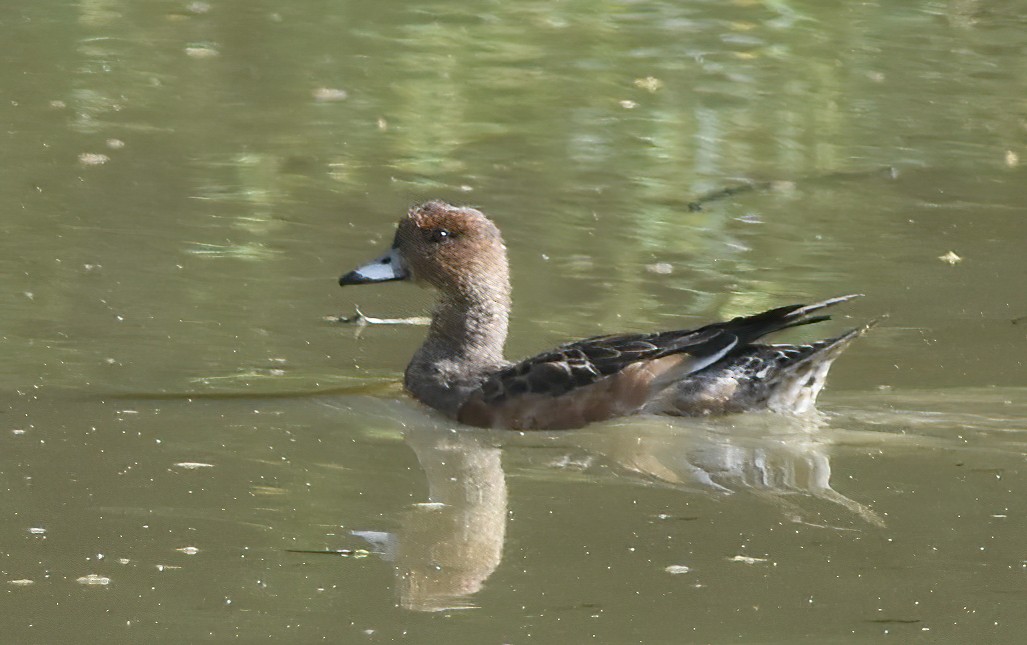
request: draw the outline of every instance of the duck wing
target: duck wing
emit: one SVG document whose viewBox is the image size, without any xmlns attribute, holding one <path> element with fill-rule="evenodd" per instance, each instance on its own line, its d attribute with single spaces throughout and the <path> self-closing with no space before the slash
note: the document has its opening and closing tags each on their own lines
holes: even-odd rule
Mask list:
<svg viewBox="0 0 1027 645">
<path fill-rule="evenodd" d="M 505 368 L 489 376 L 481 385 L 481 402 L 487 405 L 501 404 L 509 399 L 529 394 L 556 397 L 624 372 L 628 367 L 647 362 L 662 369 L 652 370 L 651 379 L 671 376 L 676 379 L 701 370 L 744 348 L 762 336 L 791 327 L 819 322 L 829 319 L 827 315 L 809 315 L 824 308 L 852 299 L 858 295 L 848 295 L 808 305 L 800 304 L 784 306 L 751 316 L 740 317 L 690 330 L 677 330 L 646 334 L 625 334 L 598 336 L 568 343 Z M 668 356 L 678 356 L 675 361 L 658 361 Z M 634 378 L 638 378 L 636 369 L 631 371 Z"/>
</svg>

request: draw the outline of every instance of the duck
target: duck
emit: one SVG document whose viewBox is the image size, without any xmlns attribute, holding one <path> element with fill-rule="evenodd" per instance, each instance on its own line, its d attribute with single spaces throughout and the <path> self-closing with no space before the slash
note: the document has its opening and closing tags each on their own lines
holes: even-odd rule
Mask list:
<svg viewBox="0 0 1027 645">
<path fill-rule="evenodd" d="M 863 295 L 850 294 L 810 304 L 792 304 L 691 329 L 596 336 L 570 342 L 515 363 L 504 358 L 511 306 L 510 274 L 506 248 L 499 228 L 478 209 L 435 200 L 413 206 L 399 222 L 390 248 L 381 256 L 342 275 L 338 283 L 344 287 L 394 281 L 410 281 L 436 290 L 436 301 L 424 341 L 414 353 L 404 373 L 404 389 L 423 404 L 460 423 L 481 428 L 516 430 L 564 430 L 630 415 L 708 416 L 763 411 L 804 415 L 812 410 L 834 361 L 854 339 L 866 332 L 873 323 L 810 344 L 770 344 L 760 341 L 769 334 L 830 319 L 823 310 Z"/>
</svg>

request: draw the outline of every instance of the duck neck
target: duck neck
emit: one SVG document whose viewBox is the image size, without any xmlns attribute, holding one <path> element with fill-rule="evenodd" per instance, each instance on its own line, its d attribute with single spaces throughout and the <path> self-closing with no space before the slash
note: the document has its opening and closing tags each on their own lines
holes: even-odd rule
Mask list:
<svg viewBox="0 0 1027 645">
<path fill-rule="evenodd" d="M 492 297 L 480 298 L 445 297 L 439 301 L 433 314 L 428 336 L 421 350 L 428 350 L 435 358 L 452 358 L 468 366 L 483 369 L 493 368 L 503 363 L 503 350 L 508 330 L 509 294 L 501 298 Z"/>
<path fill-rule="evenodd" d="M 479 386 L 484 375 L 504 365 L 503 350 L 508 330 L 508 318 L 510 307 L 510 290 L 508 280 L 503 279 L 499 287 L 466 289 L 454 294 L 443 294 L 436 305 L 426 339 L 414 356 L 406 371 L 405 386 L 415 397 L 432 406 L 454 416 L 468 396 Z"/>
</svg>

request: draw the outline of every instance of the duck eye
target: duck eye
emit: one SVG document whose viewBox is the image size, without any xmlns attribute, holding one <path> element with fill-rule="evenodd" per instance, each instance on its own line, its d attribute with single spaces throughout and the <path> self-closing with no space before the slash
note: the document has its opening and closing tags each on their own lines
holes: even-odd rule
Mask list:
<svg viewBox="0 0 1027 645">
<path fill-rule="evenodd" d="M 432 242 L 439 244 L 446 242 L 452 238 L 451 232 L 445 229 L 433 229 L 430 233 L 430 238 Z"/>
</svg>

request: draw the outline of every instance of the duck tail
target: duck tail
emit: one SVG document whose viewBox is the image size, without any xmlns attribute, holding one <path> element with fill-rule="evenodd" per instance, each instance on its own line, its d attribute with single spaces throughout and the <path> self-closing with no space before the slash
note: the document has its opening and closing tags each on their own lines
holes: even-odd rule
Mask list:
<svg viewBox="0 0 1027 645">
<path fill-rule="evenodd" d="M 800 358 L 778 370 L 767 385 L 771 393 L 768 402 L 768 408 L 776 411 L 800 414 L 812 409 L 820 392 L 826 383 L 828 373 L 834 361 L 848 346 L 854 340 L 863 335 L 880 321 L 875 319 L 860 327 L 852 329 L 836 337 L 819 341 L 808 346 L 811 351 L 804 352 Z"/>
<path fill-rule="evenodd" d="M 776 308 L 751 316 L 735 318 L 724 325 L 740 336 L 739 348 L 766 335 L 789 328 L 822 322 L 831 319 L 830 315 L 810 315 L 826 308 L 863 296 L 863 294 L 850 294 L 825 300 L 811 304 L 795 304 Z"/>
</svg>

